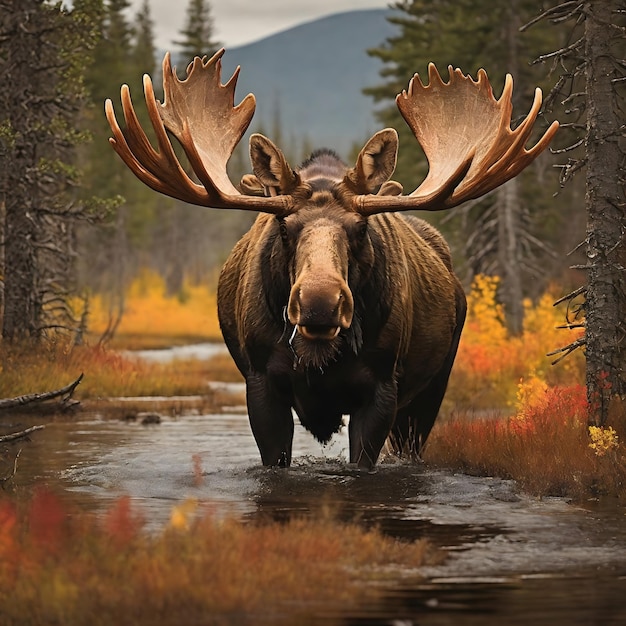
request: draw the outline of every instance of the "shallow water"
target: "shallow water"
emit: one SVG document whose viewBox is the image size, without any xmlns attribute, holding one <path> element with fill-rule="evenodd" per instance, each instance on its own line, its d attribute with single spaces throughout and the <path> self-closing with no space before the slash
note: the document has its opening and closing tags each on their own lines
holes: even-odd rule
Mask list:
<svg viewBox="0 0 626 626">
<path fill-rule="evenodd" d="M 209 359 L 213 357 L 228 352 L 225 344 L 218 342 L 204 342 L 206 343 L 193 344 L 169 347 L 169 348 L 139 350 L 125 353 L 128 355 L 139 358 L 143 360 L 157 362 L 168 362 L 177 359 Z"/>
<path fill-rule="evenodd" d="M 427 581 L 400 577 L 382 600 L 365 607 L 357 615 L 326 614 L 347 624 L 394 624 L 398 625 L 483 624 L 626 624 L 623 596 L 626 591 L 626 510 L 615 505 L 579 507 L 560 499 L 537 499 L 518 493 L 513 481 L 457 475 L 391 459 L 381 461 L 376 474 L 361 473 L 347 464 L 347 433 L 342 431 L 326 446 L 319 445 L 300 425 L 296 426 L 293 467 L 287 470 L 263 468 L 244 412 L 213 415 L 197 415 L 163 419 L 157 426 L 107 419 L 97 415 L 71 420 L 54 421 L 24 446 L 14 487 L 18 490 L 45 483 L 62 490 L 78 505 L 102 511 L 121 495 L 128 495 L 154 529 L 167 524 L 173 505 L 191 497 L 215 511 L 249 520 L 260 518 L 285 519 L 292 515 L 316 514 L 322 507 L 330 507 L 339 518 L 377 526 L 389 535 L 411 539 L 425 537 L 450 550 L 450 558 L 442 565 L 421 570 Z"/>
</svg>

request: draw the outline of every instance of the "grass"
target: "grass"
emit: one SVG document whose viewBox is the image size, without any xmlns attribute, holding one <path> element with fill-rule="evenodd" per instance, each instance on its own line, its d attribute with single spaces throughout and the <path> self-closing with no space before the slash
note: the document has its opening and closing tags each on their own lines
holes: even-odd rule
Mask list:
<svg viewBox="0 0 626 626">
<path fill-rule="evenodd" d="M 159 363 L 143 361 L 126 356 L 119 352 L 96 346 L 72 346 L 63 342 L 52 344 L 11 346 L 0 344 L 0 398 L 7 398 L 61 388 L 77 378 L 81 372 L 85 375 L 75 394 L 76 399 L 88 399 L 143 396 L 176 396 L 201 395 L 210 398 L 216 394 L 208 387 L 208 381 L 238 382 L 243 380 L 227 354 L 217 356 L 210 360 L 193 359 Z"/>
<path fill-rule="evenodd" d="M 264 615 L 273 623 L 303 623 L 314 610 L 328 614 L 341 608 L 342 613 L 376 597 L 378 587 L 367 583 L 380 582 L 410 568 L 441 562 L 443 556 L 425 541 L 401 542 L 372 529 L 336 521 L 328 512 L 310 520 L 296 518 L 284 523 L 244 524 L 233 519 L 216 518 L 208 510 L 194 516 L 194 502 L 183 503 L 173 510 L 170 526 L 157 535 L 143 532 L 143 521 L 132 509 L 128 499 L 121 499 L 100 522 L 86 514 L 74 515 L 60 499 L 47 491 L 38 491 L 24 506 L 0 500 L 0 587 L 11 590 L 11 600 L 0 605 L 0 622 L 6 626 L 35 624 L 96 625 L 121 624 L 254 624 Z"/>
<path fill-rule="evenodd" d="M 0 397 L 10 397 L 60 388 L 72 381 L 82 372 L 86 375 L 77 390 L 76 396 L 80 399 L 132 396 L 211 395 L 208 383 L 215 371 L 209 363 L 201 361 L 178 361 L 167 364 L 149 363 L 122 356 L 116 352 L 96 347 L 68 347 L 58 345 L 38 348 L 36 352 L 27 347 L 13 348 L 3 346 L 0 350 Z"/>
</svg>

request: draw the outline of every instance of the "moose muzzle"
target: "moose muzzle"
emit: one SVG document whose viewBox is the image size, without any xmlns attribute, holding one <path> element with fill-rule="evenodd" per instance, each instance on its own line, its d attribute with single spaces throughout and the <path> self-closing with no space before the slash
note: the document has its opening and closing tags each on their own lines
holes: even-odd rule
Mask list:
<svg viewBox="0 0 626 626">
<path fill-rule="evenodd" d="M 298 280 L 291 289 L 288 307 L 288 318 L 302 336 L 308 340 L 328 341 L 333 340 L 341 330 L 349 328 L 352 321 L 354 304 L 352 294 L 345 281 L 341 278 L 315 277 L 311 276 L 306 280 Z"/>
</svg>

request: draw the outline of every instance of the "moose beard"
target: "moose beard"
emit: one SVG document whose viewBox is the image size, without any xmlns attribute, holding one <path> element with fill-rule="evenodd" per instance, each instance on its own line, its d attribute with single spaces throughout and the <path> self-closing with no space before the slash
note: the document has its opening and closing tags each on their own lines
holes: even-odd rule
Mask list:
<svg viewBox="0 0 626 626">
<path fill-rule="evenodd" d="M 313 340 L 304 338 L 295 328 L 289 342 L 291 349 L 294 354 L 294 369 L 301 371 L 316 369 L 322 371 L 330 364 L 337 361 L 346 349 L 357 354 L 362 344 L 362 335 L 359 320 L 355 318 L 352 325 L 349 329 L 342 331 L 333 340 Z"/>
</svg>

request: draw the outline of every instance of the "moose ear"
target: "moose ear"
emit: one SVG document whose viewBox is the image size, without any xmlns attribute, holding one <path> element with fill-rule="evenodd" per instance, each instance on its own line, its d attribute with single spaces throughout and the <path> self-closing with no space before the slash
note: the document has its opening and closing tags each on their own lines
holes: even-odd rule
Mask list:
<svg viewBox="0 0 626 626">
<path fill-rule="evenodd" d="M 372 194 L 377 192 L 381 186 L 388 181 L 395 169 L 397 159 L 398 143 L 398 135 L 394 129 L 388 128 L 376 133 L 365 145 L 358 156 L 356 166 L 346 174 L 346 178 L 358 194 Z"/>
<path fill-rule="evenodd" d="M 263 135 L 256 133 L 250 137 L 250 157 L 253 171 L 258 180 L 268 189 L 271 195 L 290 194 L 299 182 L 299 177 L 294 173 L 280 149 L 271 141 Z"/>
</svg>

